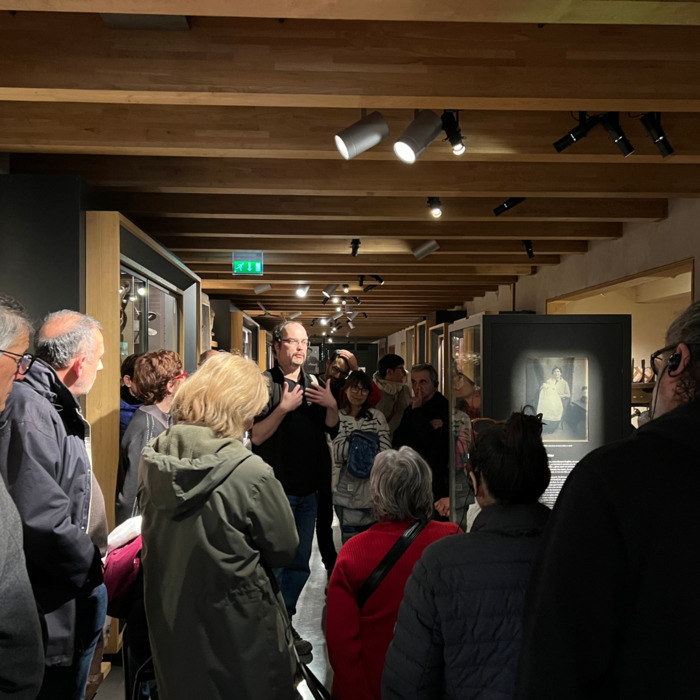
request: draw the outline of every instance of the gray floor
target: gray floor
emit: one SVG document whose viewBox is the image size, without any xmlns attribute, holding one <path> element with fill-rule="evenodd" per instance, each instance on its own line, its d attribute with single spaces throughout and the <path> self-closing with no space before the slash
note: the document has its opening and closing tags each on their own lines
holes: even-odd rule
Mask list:
<svg viewBox="0 0 700 700">
<path fill-rule="evenodd" d="M 313 644 L 313 659 L 309 666 L 317 677 L 330 689 L 333 675 L 328 659 L 323 625 L 325 620 L 325 597 L 326 573 L 314 538 L 314 543 L 311 562 L 311 576 L 301 595 L 294 620 L 295 627 L 301 636 Z M 125 700 L 124 682 L 122 668 L 113 664 L 111 672 L 96 695 L 99 700 Z M 303 684 L 298 689 L 304 700 L 314 700 L 309 692 Z M 333 521 L 337 549 L 339 549 L 339 530 L 337 520 Z"/>
</svg>

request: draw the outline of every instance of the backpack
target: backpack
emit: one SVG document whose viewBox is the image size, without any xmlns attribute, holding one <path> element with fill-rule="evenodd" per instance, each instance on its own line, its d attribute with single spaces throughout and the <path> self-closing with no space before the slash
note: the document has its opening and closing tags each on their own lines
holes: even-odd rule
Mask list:
<svg viewBox="0 0 700 700">
<path fill-rule="evenodd" d="M 349 474 L 354 477 L 361 479 L 366 479 L 369 477 L 375 458 L 379 451 L 379 435 L 373 432 L 359 430 L 355 430 L 349 437 L 348 459 L 347 468 Z"/>
</svg>

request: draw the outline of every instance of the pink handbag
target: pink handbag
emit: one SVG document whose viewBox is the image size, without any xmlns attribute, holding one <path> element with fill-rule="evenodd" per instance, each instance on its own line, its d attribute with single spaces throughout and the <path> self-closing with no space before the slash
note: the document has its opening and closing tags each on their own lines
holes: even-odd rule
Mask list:
<svg viewBox="0 0 700 700">
<path fill-rule="evenodd" d="M 106 558 L 103 573 L 108 595 L 108 614 L 114 617 L 123 617 L 126 611 L 124 606 L 130 607 L 130 594 L 138 577 L 141 563 L 142 538 L 139 534 L 136 538 L 109 553 Z"/>
</svg>

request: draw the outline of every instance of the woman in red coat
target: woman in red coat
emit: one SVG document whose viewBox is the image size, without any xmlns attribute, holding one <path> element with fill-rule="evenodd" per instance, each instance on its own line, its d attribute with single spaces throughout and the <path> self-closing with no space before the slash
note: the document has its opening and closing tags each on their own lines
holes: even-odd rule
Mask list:
<svg viewBox="0 0 700 700">
<path fill-rule="evenodd" d="M 442 537 L 460 532 L 456 524 L 430 521 L 411 544 L 360 610 L 357 603 L 357 592 L 402 533 L 417 520 L 428 520 L 433 513 L 432 475 L 427 463 L 411 448 L 403 447 L 399 450 L 386 450 L 377 456 L 370 477 L 373 511 L 379 522 L 368 530 L 353 537 L 342 547 L 330 580 L 327 599 L 327 625 L 326 634 L 329 657 L 334 673 L 333 692 L 338 700 L 381 700 L 381 680 L 386 652 L 391 641 L 405 585 L 414 565 L 428 545 Z"/>
</svg>

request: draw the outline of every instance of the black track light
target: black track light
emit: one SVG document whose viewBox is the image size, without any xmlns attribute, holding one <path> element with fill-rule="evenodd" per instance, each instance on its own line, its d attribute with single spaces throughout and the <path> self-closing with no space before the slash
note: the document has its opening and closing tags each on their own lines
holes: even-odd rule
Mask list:
<svg viewBox="0 0 700 700">
<path fill-rule="evenodd" d="M 446 138 L 451 144 L 454 155 L 462 155 L 466 149 L 464 145 L 459 122 L 459 110 L 445 110 L 441 116 L 443 128 L 446 134 Z"/>
<path fill-rule="evenodd" d="M 310 326 L 313 327 L 317 321 L 318 320 L 317 318 L 313 318 L 310 323 Z"/>
<path fill-rule="evenodd" d="M 359 305 L 362 303 L 361 299 L 357 296 L 353 296 L 350 298 L 352 298 L 355 304 Z"/>
<path fill-rule="evenodd" d="M 509 210 L 526 200 L 522 197 L 510 197 L 503 203 L 497 207 L 493 209 L 494 215 L 499 216 Z"/>
<path fill-rule="evenodd" d="M 524 247 L 527 254 L 528 258 L 534 258 L 534 253 L 533 244 L 531 240 L 523 240 L 522 243 Z"/>
<path fill-rule="evenodd" d="M 440 198 L 432 196 L 427 198 L 427 205 L 433 218 L 440 218 L 443 212 Z"/>
<path fill-rule="evenodd" d="M 358 281 L 359 287 L 363 287 L 364 285 L 364 279 L 365 275 L 359 275 L 358 277 Z"/>
<path fill-rule="evenodd" d="M 378 287 L 380 285 L 374 284 L 368 284 L 370 285 L 366 285 L 363 289 L 363 292 L 366 293 Z"/>
<path fill-rule="evenodd" d="M 374 275 L 373 273 L 372 278 L 380 285 L 384 285 L 385 282 L 384 281 L 379 275 Z"/>
<path fill-rule="evenodd" d="M 326 299 L 325 297 L 321 303 L 325 306 L 328 303 L 329 299 L 327 296 Z"/>
<path fill-rule="evenodd" d="M 349 293 L 349 285 L 347 284 L 343 284 L 342 286 L 342 290 L 345 294 Z"/>
<path fill-rule="evenodd" d="M 578 141 L 587 136 L 591 129 L 592 129 L 600 123 L 601 117 L 597 115 L 589 118 L 586 111 L 581 111 L 578 118 L 579 124 L 568 132 L 565 136 L 554 142 L 553 146 L 557 152 L 561 152 Z"/>
<path fill-rule="evenodd" d="M 368 317 L 367 313 L 366 312 L 362 312 L 364 318 L 367 319 Z"/>
<path fill-rule="evenodd" d="M 663 158 L 674 153 L 674 149 L 669 142 L 659 120 L 661 116 L 659 112 L 649 112 L 642 115 L 640 119 L 648 134 L 659 151 Z"/>
<path fill-rule="evenodd" d="M 350 244 L 352 257 L 353 256 L 357 256 L 358 254 L 359 247 L 361 246 L 361 240 L 359 239 L 352 239 Z"/>
<path fill-rule="evenodd" d="M 601 121 L 609 136 L 625 158 L 635 152 L 634 146 L 630 143 L 623 130 L 620 124 L 619 117 L 619 112 L 608 112 L 601 117 Z"/>
</svg>

